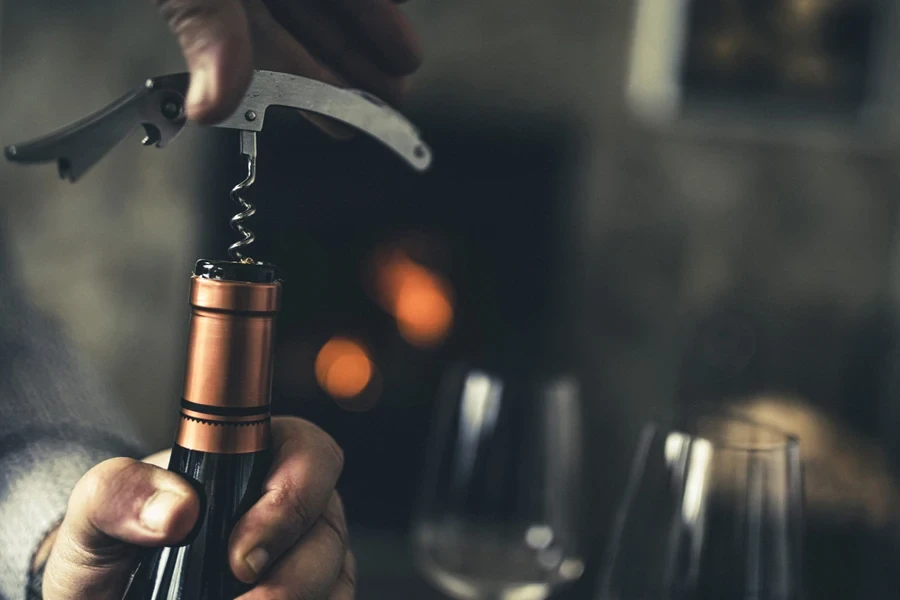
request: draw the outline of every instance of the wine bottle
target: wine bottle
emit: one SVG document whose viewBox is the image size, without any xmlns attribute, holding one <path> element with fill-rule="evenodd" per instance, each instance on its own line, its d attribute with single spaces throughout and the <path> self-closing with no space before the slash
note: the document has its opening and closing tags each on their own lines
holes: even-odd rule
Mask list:
<svg viewBox="0 0 900 600">
<path fill-rule="evenodd" d="M 236 523 L 260 497 L 263 481 L 270 467 L 270 408 L 276 313 L 280 306 L 281 288 L 276 269 L 272 265 L 199 260 L 192 278 L 190 295 L 192 310 L 184 388 L 180 419 L 168 469 L 184 476 L 198 491 L 201 507 L 197 523 L 187 538 L 177 546 L 144 550 L 125 594 L 125 600 L 231 600 L 250 589 L 233 575 L 228 562 L 229 538 Z"/>
</svg>

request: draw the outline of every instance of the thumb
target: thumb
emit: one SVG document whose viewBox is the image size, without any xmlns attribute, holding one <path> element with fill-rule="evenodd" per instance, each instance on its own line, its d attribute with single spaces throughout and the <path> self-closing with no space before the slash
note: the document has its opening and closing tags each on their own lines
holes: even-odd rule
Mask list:
<svg viewBox="0 0 900 600">
<path fill-rule="evenodd" d="M 203 124 L 215 123 L 231 115 L 244 95 L 252 77 L 253 54 L 248 20 L 241 0 L 154 0 L 172 32 L 176 35 L 191 74 L 190 87 L 186 101 L 187 117 Z"/>
<path fill-rule="evenodd" d="M 190 484 L 179 476 L 155 466 L 124 458 L 117 458 L 101 463 L 86 474 L 76 486 L 70 498 L 68 509 L 44 571 L 43 596 L 45 600 L 120 600 L 133 568 L 138 546 L 160 546 L 176 544 L 189 534 L 199 514 L 199 501 Z"/>
</svg>

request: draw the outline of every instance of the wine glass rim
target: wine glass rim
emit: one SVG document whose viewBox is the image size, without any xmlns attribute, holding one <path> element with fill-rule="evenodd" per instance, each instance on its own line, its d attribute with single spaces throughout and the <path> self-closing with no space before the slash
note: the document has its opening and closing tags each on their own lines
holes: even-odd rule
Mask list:
<svg viewBox="0 0 900 600">
<path fill-rule="evenodd" d="M 799 445 L 799 437 L 770 423 L 762 422 L 732 409 L 706 409 L 668 418 L 660 418 L 650 419 L 644 427 L 653 428 L 656 432 L 677 433 L 709 442 L 716 450 L 753 453 L 780 452 L 793 449 Z M 728 437 L 729 426 L 736 426 L 744 427 L 746 432 L 758 433 L 755 439 L 736 441 Z M 700 431 L 700 425 L 714 424 L 720 425 L 708 431 Z"/>
</svg>

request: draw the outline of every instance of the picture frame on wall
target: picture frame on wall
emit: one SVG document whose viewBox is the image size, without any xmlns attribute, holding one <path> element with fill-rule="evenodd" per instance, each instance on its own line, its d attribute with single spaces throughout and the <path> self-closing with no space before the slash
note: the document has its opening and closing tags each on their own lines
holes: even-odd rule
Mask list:
<svg viewBox="0 0 900 600">
<path fill-rule="evenodd" d="M 647 126 L 677 134 L 841 143 L 880 148 L 896 140 L 900 124 L 900 40 L 897 35 L 900 6 L 889 0 L 637 0 L 626 88 L 627 102 L 634 115 Z"/>
</svg>

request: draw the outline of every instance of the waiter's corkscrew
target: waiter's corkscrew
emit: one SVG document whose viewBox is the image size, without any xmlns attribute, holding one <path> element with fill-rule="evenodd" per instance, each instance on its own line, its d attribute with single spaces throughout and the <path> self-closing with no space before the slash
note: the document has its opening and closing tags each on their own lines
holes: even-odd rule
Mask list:
<svg viewBox="0 0 900 600">
<path fill-rule="evenodd" d="M 267 109 L 272 106 L 281 106 L 319 115 L 352 127 L 373 137 L 391 149 L 417 171 L 425 171 L 431 164 L 431 151 L 421 139 L 417 130 L 405 117 L 380 100 L 362 91 L 338 88 L 313 79 L 277 72 L 257 70 L 242 102 L 232 115 L 214 126 L 240 131 L 241 152 L 247 158 L 248 176 L 232 190 L 231 197 L 242 209 L 231 220 L 231 227 L 242 237 L 227 249 L 235 262 L 254 263 L 245 253 L 247 247 L 255 241 L 255 235 L 244 222 L 255 214 L 256 209 L 244 196 L 256 177 L 257 145 L 256 134 L 263 129 Z M 151 78 L 140 88 L 129 93 L 100 111 L 62 129 L 36 140 L 6 147 L 5 154 L 9 160 L 22 163 L 58 162 L 60 176 L 73 182 L 80 178 L 116 145 L 141 126 L 145 129 L 144 144 L 163 148 L 178 136 L 186 124 L 184 105 L 190 74 L 180 73 Z"/>
</svg>

